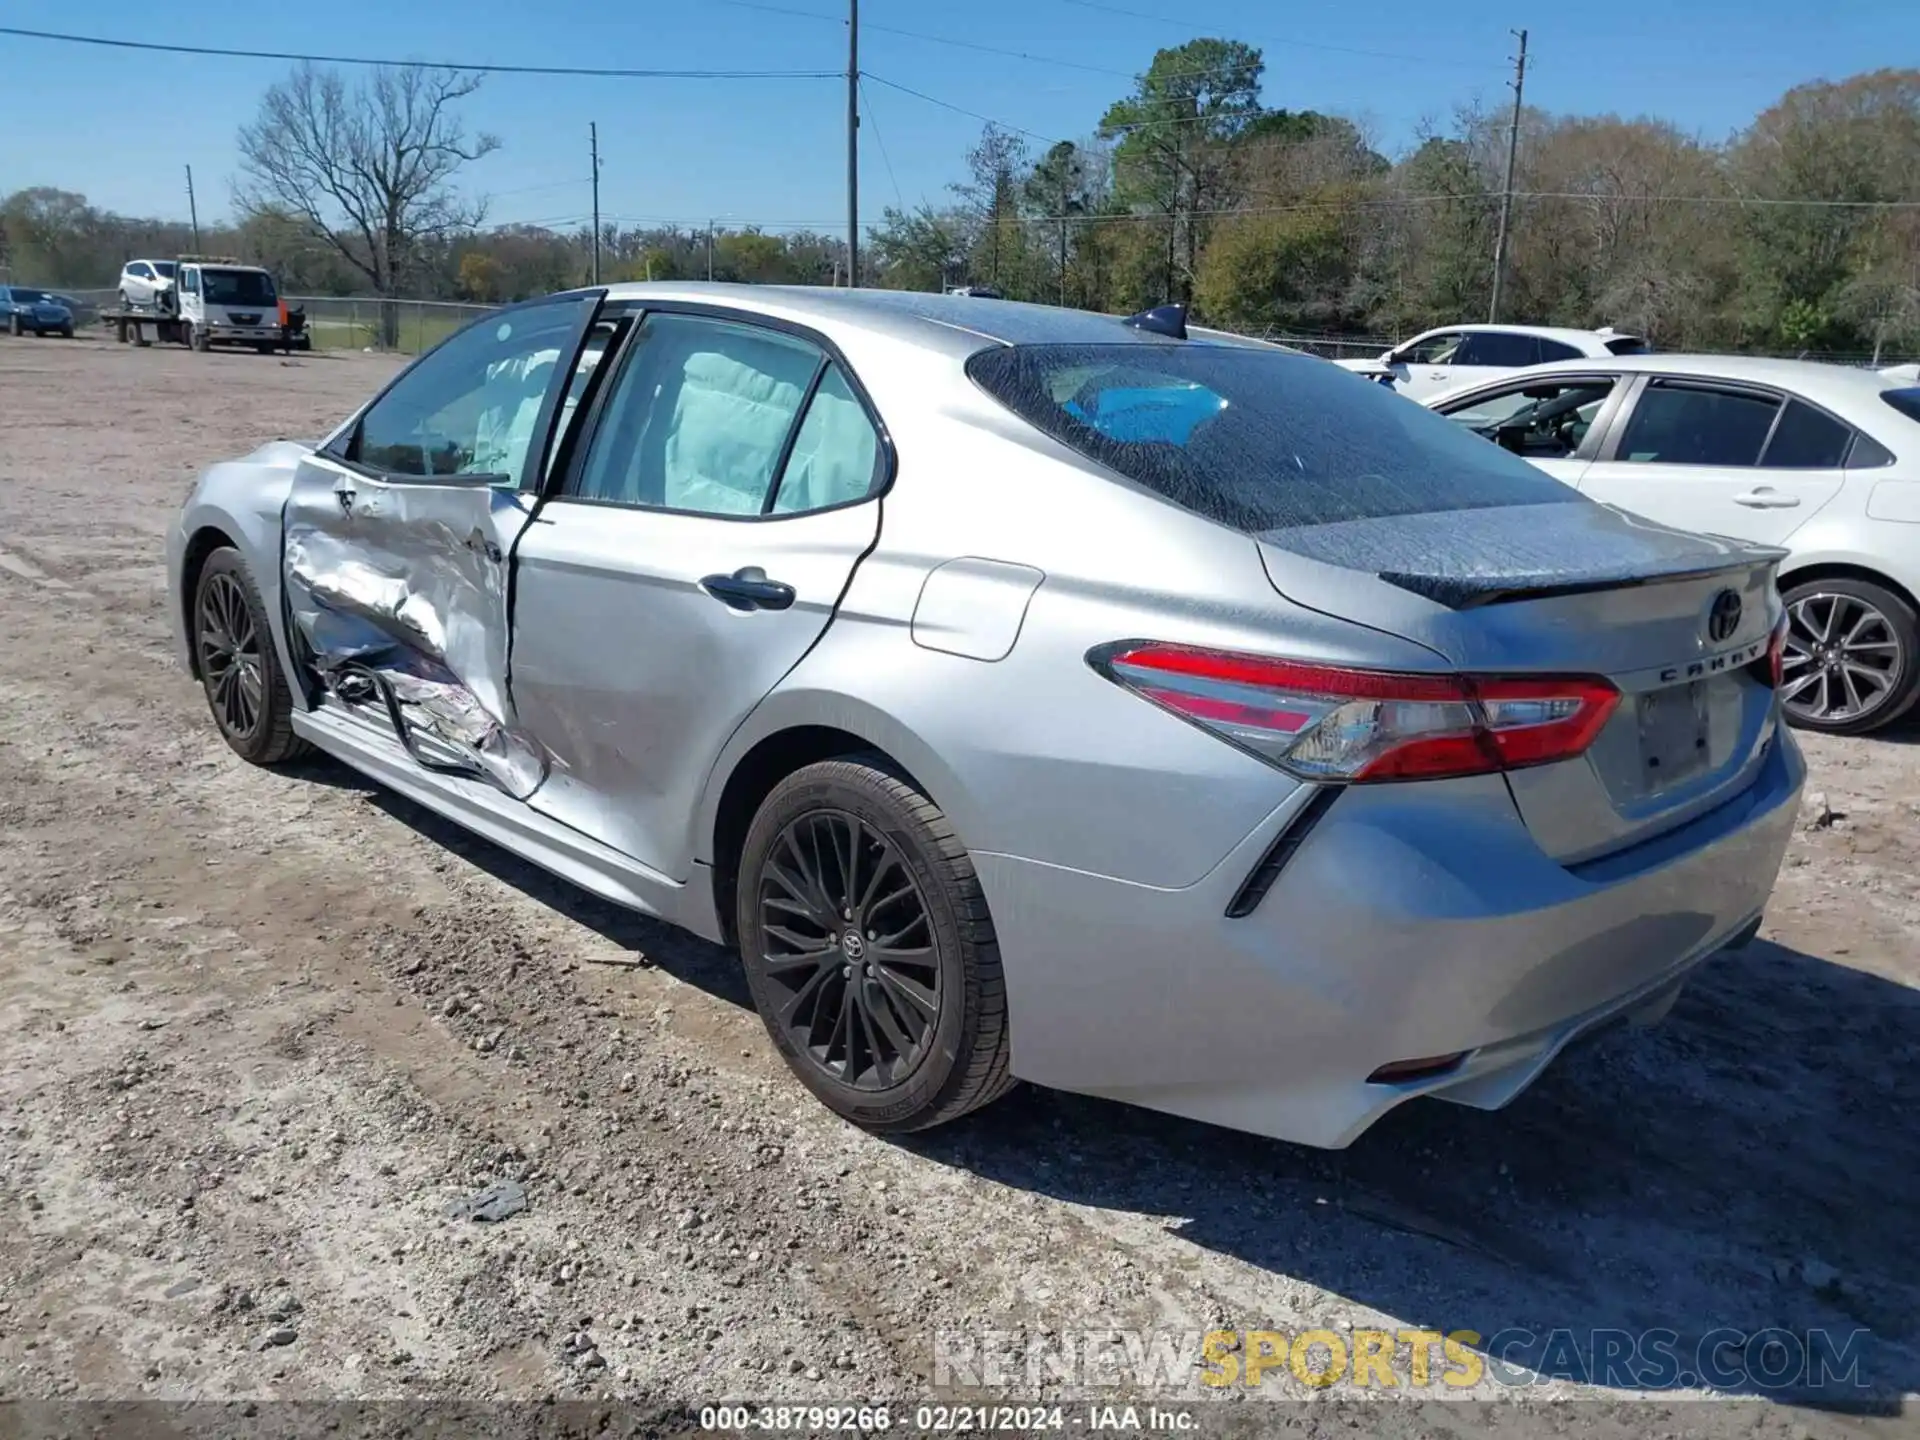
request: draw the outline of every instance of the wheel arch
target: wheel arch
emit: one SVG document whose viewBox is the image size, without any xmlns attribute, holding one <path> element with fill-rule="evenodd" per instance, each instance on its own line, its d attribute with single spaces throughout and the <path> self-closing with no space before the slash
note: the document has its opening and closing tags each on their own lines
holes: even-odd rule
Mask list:
<svg viewBox="0 0 1920 1440">
<path fill-rule="evenodd" d="M 187 662 L 189 671 L 196 680 L 201 679 L 198 647 L 192 643 L 194 600 L 205 565 L 213 553 L 222 548 L 232 548 L 245 554 L 239 542 L 217 524 L 207 523 L 202 525 L 189 536 L 182 552 L 179 589 L 174 598 L 184 632 L 188 635 Z"/>
<path fill-rule="evenodd" d="M 1777 584 L 1782 593 L 1803 584 L 1826 580 L 1849 580 L 1876 585 L 1896 596 L 1916 615 L 1920 615 L 1920 601 L 1912 590 L 1893 577 L 1868 565 L 1848 561 L 1819 560 L 1804 564 L 1791 564 L 1780 573 Z"/>
<path fill-rule="evenodd" d="M 716 919 L 727 943 L 734 943 L 733 897 L 739 858 L 754 815 L 774 787 L 797 770 L 819 761 L 862 752 L 876 754 L 900 777 L 941 807 L 963 842 L 968 831 L 964 816 L 955 814 L 948 803 L 961 794 L 957 781 L 937 755 L 906 727 L 882 712 L 839 696 L 832 715 L 819 715 L 803 696 L 770 696 L 751 728 L 738 732 L 715 768 L 698 820 L 696 856 L 710 866 Z"/>
</svg>

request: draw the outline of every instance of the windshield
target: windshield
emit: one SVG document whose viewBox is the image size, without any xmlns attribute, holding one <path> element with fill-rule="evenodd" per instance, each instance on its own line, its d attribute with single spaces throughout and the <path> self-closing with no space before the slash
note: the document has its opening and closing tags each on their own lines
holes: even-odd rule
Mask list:
<svg viewBox="0 0 1920 1440">
<path fill-rule="evenodd" d="M 276 296 L 271 277 L 261 271 L 202 269 L 202 280 L 205 301 L 210 304 L 231 305 L 267 305 L 275 303 Z"/>
<path fill-rule="evenodd" d="M 176 275 L 176 262 L 164 261 L 151 262 L 153 270 L 162 278 L 171 279 Z"/>
<path fill-rule="evenodd" d="M 1920 387 L 1884 391 L 1881 398 L 1884 402 L 1910 419 L 1920 422 Z"/>
<path fill-rule="evenodd" d="M 1249 533 L 1386 516 L 1550 503 L 1584 503 L 1577 492 L 1439 415 L 1318 358 L 1236 346 L 1115 344 L 1014 346 L 982 351 L 967 363 L 972 379 L 1017 415 L 1096 462 L 1198 514 Z"/>
</svg>

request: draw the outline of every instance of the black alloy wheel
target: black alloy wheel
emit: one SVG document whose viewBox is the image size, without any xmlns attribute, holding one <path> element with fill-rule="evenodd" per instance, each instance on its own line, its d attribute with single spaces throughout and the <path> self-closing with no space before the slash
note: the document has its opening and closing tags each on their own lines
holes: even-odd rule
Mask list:
<svg viewBox="0 0 1920 1440">
<path fill-rule="evenodd" d="M 897 848 L 884 836 L 847 811 L 813 810 L 784 826 L 760 873 L 761 968 L 772 984 L 787 992 L 776 1013 L 796 1053 L 803 1054 L 835 1080 L 856 1090 L 883 1091 L 901 1083 L 924 1058 L 941 1009 L 940 978 L 927 904 Z"/>
<path fill-rule="evenodd" d="M 203 680 L 217 722 L 230 740 L 247 741 L 258 731 L 263 714 L 262 656 L 259 635 L 237 576 L 223 571 L 206 578 L 199 595 L 198 653 Z"/>
<path fill-rule="evenodd" d="M 971 860 L 943 813 L 881 755 L 860 755 L 808 765 L 779 782 L 761 805 L 745 837 L 734 887 L 735 929 L 753 998 L 772 1039 L 795 1073 L 829 1108 L 860 1125 L 883 1132 L 923 1129 L 985 1104 L 1011 1088 L 1006 996 L 994 931 Z"/>
<path fill-rule="evenodd" d="M 254 764 L 270 765 L 297 757 L 309 748 L 292 730 L 292 693 L 281 670 L 261 598 L 237 551 L 225 547 L 210 554 L 199 576 L 191 613 L 195 662 L 213 718 L 228 746 Z"/>
</svg>

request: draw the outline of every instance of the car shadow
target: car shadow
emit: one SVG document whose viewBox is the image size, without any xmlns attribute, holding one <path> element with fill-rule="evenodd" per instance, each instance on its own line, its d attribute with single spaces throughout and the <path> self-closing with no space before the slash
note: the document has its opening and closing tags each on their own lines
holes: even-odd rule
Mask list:
<svg viewBox="0 0 1920 1440">
<path fill-rule="evenodd" d="M 1651 1390 L 1696 1380 L 1705 1388 L 1823 1407 L 1883 1412 L 1920 1386 L 1920 1223 L 1912 1197 L 1920 1157 L 1920 991 L 1763 940 L 1707 962 L 1660 1027 L 1619 1030 L 1563 1057 L 1506 1110 L 1488 1113 L 1424 1099 L 1400 1107 L 1344 1152 L 1317 1151 L 1028 1086 L 1016 1100 L 906 1143 L 919 1155 L 1072 1203 L 1158 1216 L 1177 1237 L 1275 1275 L 1309 1282 L 1392 1317 L 1385 1328 L 1476 1332 L 1484 1352 L 1525 1372 Z M 1708 1354 L 1717 1368 L 1701 1372 L 1701 1344 L 1769 1333 L 1743 1363 L 1739 1349 Z M 1669 1358 L 1627 1351 L 1651 1332 L 1672 1332 Z M 1228 1328 L 1280 1328 L 1278 1317 L 1242 1314 Z M 1799 1382 L 1824 1356 L 1829 1384 Z M 1837 1378 L 1856 1357 L 1855 1383 Z"/>
<path fill-rule="evenodd" d="M 601 899 L 430 810 L 357 774 L 341 763 L 320 756 L 288 770 L 292 776 L 364 794 L 370 803 L 439 847 L 457 855 L 498 880 L 590 930 L 620 949 L 631 964 L 657 967 L 723 1001 L 751 1010 L 751 997 L 738 957 L 677 927 Z"/>
<path fill-rule="evenodd" d="M 1154 1217 L 1180 1239 L 1273 1276 L 1304 1281 L 1388 1316 L 1382 1328 L 1475 1332 L 1483 1354 L 1513 1366 L 1499 1375 L 1586 1378 L 1631 1391 L 1687 1385 L 1823 1408 L 1897 1414 L 1900 1397 L 1920 1389 L 1920 990 L 1798 950 L 1759 940 L 1704 964 L 1659 1027 L 1617 1029 L 1563 1056 L 1507 1109 L 1490 1113 L 1424 1099 L 1399 1107 L 1344 1152 L 1307 1149 L 1107 1101 L 1028 1087 L 968 1119 L 895 1143 L 930 1161 L 1070 1203 Z M 403 824 L 636 957 L 736 1006 L 751 1007 L 740 964 L 730 952 L 593 896 L 331 761 L 317 759 L 292 773 L 359 792 Z M 1224 1328 L 1283 1328 L 1282 1317 L 1242 1313 Z M 1825 1360 L 1828 1384 L 1800 1383 Z M 1702 1345 L 1720 1369 L 1701 1372 Z"/>
</svg>

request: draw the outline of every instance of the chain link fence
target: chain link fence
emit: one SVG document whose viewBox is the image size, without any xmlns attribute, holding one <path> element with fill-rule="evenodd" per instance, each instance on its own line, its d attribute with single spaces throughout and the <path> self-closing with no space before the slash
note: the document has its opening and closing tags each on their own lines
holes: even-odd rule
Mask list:
<svg viewBox="0 0 1920 1440">
<path fill-rule="evenodd" d="M 472 320 L 496 307 L 482 304 L 410 300 L 383 301 L 374 297 L 288 296 L 282 297 L 290 307 L 303 309 L 314 349 L 355 350 L 381 350 L 412 355 L 426 351 Z M 84 307 L 75 317 L 81 325 L 94 323 L 100 312 L 118 306 L 118 290 L 111 287 L 62 291 Z"/>
</svg>

